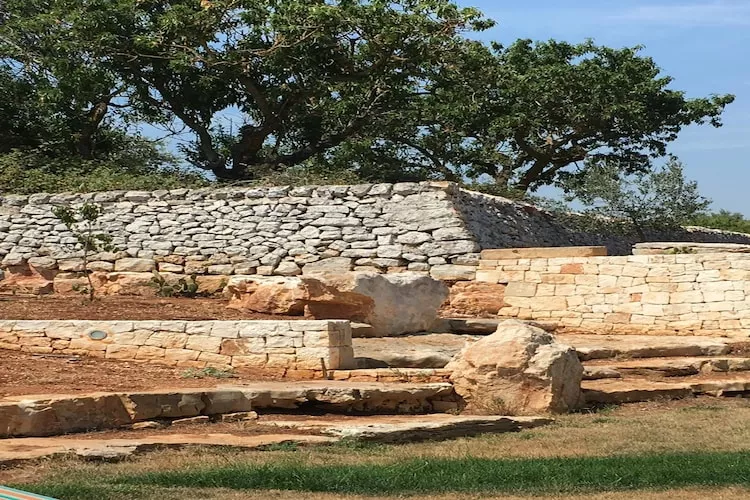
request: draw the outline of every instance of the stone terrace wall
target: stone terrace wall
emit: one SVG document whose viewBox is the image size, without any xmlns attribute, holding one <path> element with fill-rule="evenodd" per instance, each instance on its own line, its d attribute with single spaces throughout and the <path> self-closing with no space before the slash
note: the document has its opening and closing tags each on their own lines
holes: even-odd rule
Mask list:
<svg viewBox="0 0 750 500">
<path fill-rule="evenodd" d="M 553 247 L 603 245 L 607 247 L 610 255 L 626 255 L 631 253 L 631 248 L 639 240 L 619 234 L 602 234 L 581 230 L 575 223 L 575 214 L 570 214 L 566 221 L 562 221 L 553 214 L 528 204 L 514 202 L 507 199 L 459 189 L 456 195 L 456 205 L 469 232 L 475 236 L 477 242 L 482 249 L 496 249 L 522 247 Z M 647 241 L 726 243 L 750 244 L 750 235 L 746 234 L 722 231 L 698 227 L 687 227 L 680 231 L 656 233 L 647 231 Z"/>
<path fill-rule="evenodd" d="M 750 325 L 750 254 L 645 255 L 604 257 L 508 258 L 501 252 L 486 251 L 480 263 L 477 280 L 492 283 L 506 283 L 504 298 L 506 305 L 499 312 L 500 316 L 556 322 L 562 326 L 598 333 L 733 334 L 746 335 Z"/>
<path fill-rule="evenodd" d="M 0 196 L 0 266 L 18 274 L 27 263 L 50 280 L 56 272 L 82 272 L 81 260 L 69 249 L 76 239 L 50 212 L 55 205 L 94 202 L 103 206 L 102 226 L 114 239 L 118 252 L 95 255 L 89 269 L 104 272 L 159 272 L 206 275 L 296 275 L 304 271 L 324 269 L 429 272 L 438 279 L 473 279 L 480 249 L 513 247 L 609 244 L 611 253 L 629 253 L 631 243 L 569 229 L 548 213 L 501 198 L 465 191 L 450 183 L 405 183 L 345 186 L 242 188 L 133 192 L 107 192 L 88 194 L 46 194 Z M 706 231 L 695 231 L 669 237 L 673 240 L 750 242 L 750 236 Z"/>
<path fill-rule="evenodd" d="M 0 197 L 0 257 L 3 267 L 17 266 L 32 258 L 35 268 L 80 271 L 81 263 L 66 245 L 76 242 L 50 211 L 56 205 L 91 201 L 103 206 L 102 226 L 116 238 L 113 242 L 120 252 L 95 255 L 92 269 L 99 271 L 149 272 L 153 269 L 173 273 L 225 275 L 235 274 L 298 275 L 302 269 L 358 269 L 388 271 L 428 271 L 435 266 L 467 262 L 477 265 L 479 247 L 465 227 L 453 205 L 455 186 L 445 183 L 405 183 L 350 186 L 243 188 L 212 190 L 181 190 L 146 192 L 109 192 L 79 195 L 71 194 Z"/>
<path fill-rule="evenodd" d="M 32 353 L 94 356 L 109 359 L 156 362 L 174 366 L 201 368 L 208 366 L 224 368 L 242 368 L 272 371 L 276 373 L 290 371 L 319 372 L 330 370 L 354 368 L 350 322 L 340 320 L 310 321 L 123 321 L 36 321 L 0 320 L 0 348 Z M 107 337 L 97 341 L 88 335 L 95 331 L 105 332 Z"/>
</svg>

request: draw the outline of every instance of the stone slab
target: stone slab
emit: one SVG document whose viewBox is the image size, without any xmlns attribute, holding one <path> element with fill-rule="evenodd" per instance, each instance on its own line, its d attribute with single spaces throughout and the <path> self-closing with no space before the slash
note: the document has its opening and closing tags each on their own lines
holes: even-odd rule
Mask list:
<svg viewBox="0 0 750 500">
<path fill-rule="evenodd" d="M 646 243 L 638 243 L 633 246 L 633 255 L 654 255 L 684 253 L 750 253 L 750 245 L 731 243 L 703 243 L 681 242 L 650 242 Z"/>
<path fill-rule="evenodd" d="M 277 444 L 287 443 L 320 444 L 335 442 L 336 438 L 323 436 L 270 433 L 266 435 L 252 436 L 228 434 L 171 434 L 146 436 L 130 439 L 100 439 L 59 437 L 43 438 L 16 438 L 0 440 L 0 466 L 16 465 L 25 461 L 51 457 L 72 455 L 91 460 L 119 460 L 134 455 L 167 448 L 176 449 L 192 446 L 226 447 L 255 449 Z"/>
<path fill-rule="evenodd" d="M 741 376 L 706 378 L 694 380 L 682 380 L 674 382 L 666 382 L 635 378 L 618 380 L 606 380 L 584 381 L 582 387 L 587 404 L 619 404 L 623 403 L 677 399 L 702 395 L 715 396 L 747 396 L 750 392 L 750 376 Z"/>
<path fill-rule="evenodd" d="M 545 247 L 523 248 L 491 249 L 481 251 L 481 260 L 500 260 L 523 259 L 549 258 L 572 257 L 596 257 L 608 255 L 607 248 L 603 246 L 575 246 L 571 247 Z"/>
<path fill-rule="evenodd" d="M 311 407 L 331 413 L 348 413 L 352 412 L 394 414 L 410 414 L 429 413 L 456 401 L 456 397 L 451 385 L 447 383 L 392 383 L 341 381 L 311 381 L 307 382 L 271 382 L 242 385 L 230 385 L 213 388 L 167 390 L 129 393 L 102 393 L 67 395 L 14 396 L 0 399 L 0 437 L 20 437 L 53 436 L 67 433 L 119 427 L 147 420 L 184 418 L 232 413 L 257 409 L 273 409 L 300 410 Z"/>
<path fill-rule="evenodd" d="M 468 437 L 486 433 L 497 433 L 514 432 L 546 425 L 552 423 L 553 419 L 546 417 L 484 416 L 464 416 L 441 414 L 414 416 L 393 416 L 359 417 L 353 419 L 339 420 L 329 418 L 321 419 L 307 419 L 303 421 L 276 421 L 260 422 L 264 425 L 322 432 L 324 434 L 341 438 L 384 443 L 395 443 L 434 440 L 441 440 L 462 437 Z"/>
</svg>

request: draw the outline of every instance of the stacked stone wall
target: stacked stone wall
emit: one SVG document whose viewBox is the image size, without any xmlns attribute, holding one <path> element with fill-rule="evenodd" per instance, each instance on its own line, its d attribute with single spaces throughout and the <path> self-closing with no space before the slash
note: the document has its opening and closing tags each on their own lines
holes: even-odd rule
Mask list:
<svg viewBox="0 0 750 500">
<path fill-rule="evenodd" d="M 88 270 L 103 273 L 153 272 L 203 276 L 248 275 L 293 275 L 316 270 L 365 270 L 381 272 L 421 271 L 442 280 L 473 280 L 480 249 L 540 246 L 607 244 L 611 254 L 630 253 L 631 240 L 587 232 L 570 226 L 572 217 L 563 221 L 532 206 L 460 189 L 451 183 L 402 183 L 343 186 L 242 188 L 156 191 L 119 191 L 83 194 L 45 194 L 0 196 L 0 267 L 15 275 L 41 275 L 50 282 L 58 273 L 78 273 L 84 270 L 80 253 L 72 249 L 76 239 L 52 213 L 53 207 L 93 202 L 102 206 L 101 229 L 114 237 L 113 243 L 117 251 L 93 255 Z M 750 243 L 750 236 L 691 228 L 660 240 Z M 70 274 L 61 278 L 74 279 Z"/>
<path fill-rule="evenodd" d="M 523 258 L 523 250 L 517 258 L 508 258 L 507 251 L 496 252 L 488 251 L 480 262 L 477 281 L 504 284 L 504 306 L 498 313 L 503 317 L 555 322 L 564 327 L 595 333 L 633 333 L 745 335 L 750 326 L 750 255 L 722 253 L 688 255 L 653 255 Z"/>
<path fill-rule="evenodd" d="M 73 321 L 42 321 L 0 320 L 0 349 L 42 354 L 82 355 L 110 359 L 161 363 L 172 366 L 198 368 L 210 367 L 262 370 L 267 370 L 282 374 L 288 371 L 317 372 L 354 368 L 350 322 L 341 320 L 307 321 Z"/>
</svg>

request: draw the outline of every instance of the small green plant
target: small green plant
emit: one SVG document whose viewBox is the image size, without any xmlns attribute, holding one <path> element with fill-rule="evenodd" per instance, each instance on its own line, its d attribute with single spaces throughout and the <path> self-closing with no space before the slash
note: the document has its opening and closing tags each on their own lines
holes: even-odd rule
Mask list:
<svg viewBox="0 0 750 500">
<path fill-rule="evenodd" d="M 200 369 L 195 369 L 191 368 L 183 372 L 181 376 L 183 378 L 195 378 L 199 379 L 206 378 L 235 378 L 236 376 L 231 369 L 223 369 L 212 367 L 207 367 Z"/>
<path fill-rule="evenodd" d="M 100 206 L 92 203 L 86 203 L 77 207 L 65 206 L 54 207 L 52 212 L 73 234 L 77 241 L 72 245 L 74 249 L 80 249 L 82 253 L 83 271 L 87 279 L 88 285 L 87 289 L 79 288 L 80 292 L 88 295 L 89 301 L 93 301 L 95 296 L 95 288 L 88 269 L 89 259 L 92 254 L 99 252 L 116 250 L 112 244 L 112 237 L 106 233 L 98 232 L 98 221 L 103 212 Z"/>
<path fill-rule="evenodd" d="M 153 275 L 150 282 L 151 285 L 156 288 L 156 294 L 160 297 L 184 297 L 193 298 L 199 295 L 199 285 L 197 282 L 197 275 L 191 274 L 188 279 L 180 278 L 176 283 L 172 284 L 168 283 L 166 279 L 157 271 L 153 271 Z"/>
<path fill-rule="evenodd" d="M 693 248 L 691 247 L 672 247 L 665 251 L 665 254 L 669 255 L 690 254 L 694 254 L 698 252 Z"/>
</svg>

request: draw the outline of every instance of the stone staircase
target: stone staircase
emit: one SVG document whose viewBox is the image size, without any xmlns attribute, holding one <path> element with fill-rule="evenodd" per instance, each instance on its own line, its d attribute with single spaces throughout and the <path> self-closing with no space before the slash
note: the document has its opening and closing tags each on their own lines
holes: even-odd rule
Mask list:
<svg viewBox="0 0 750 500">
<path fill-rule="evenodd" d="M 711 337 L 666 337 L 606 336 L 598 339 L 593 336 L 570 336 L 569 343 L 577 346 L 585 368 L 583 387 L 587 402 L 591 404 L 612 404 L 682 398 L 702 395 L 715 396 L 750 396 L 750 341 L 743 339 L 730 339 Z"/>
<path fill-rule="evenodd" d="M 585 371 L 582 387 L 588 404 L 596 405 L 681 398 L 701 395 L 726 396 L 750 395 L 750 339 L 694 336 L 595 335 L 577 334 L 562 334 L 557 336 L 560 342 L 575 347 L 584 365 Z M 442 367 L 468 342 L 481 337 L 474 335 L 432 334 L 383 339 L 354 339 L 355 357 L 365 368 L 383 367 L 406 372 L 417 368 L 430 369 L 446 381 L 449 374 Z"/>
</svg>

